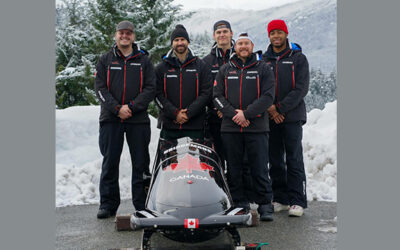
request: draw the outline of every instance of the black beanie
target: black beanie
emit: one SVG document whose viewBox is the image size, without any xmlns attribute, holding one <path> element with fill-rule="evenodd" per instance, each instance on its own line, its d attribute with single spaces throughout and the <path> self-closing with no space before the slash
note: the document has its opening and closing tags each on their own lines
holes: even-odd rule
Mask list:
<svg viewBox="0 0 400 250">
<path fill-rule="evenodd" d="M 182 37 L 185 38 L 190 44 L 189 36 L 184 26 L 180 24 L 177 24 L 171 35 L 171 44 L 174 39 L 178 37 Z"/>
</svg>

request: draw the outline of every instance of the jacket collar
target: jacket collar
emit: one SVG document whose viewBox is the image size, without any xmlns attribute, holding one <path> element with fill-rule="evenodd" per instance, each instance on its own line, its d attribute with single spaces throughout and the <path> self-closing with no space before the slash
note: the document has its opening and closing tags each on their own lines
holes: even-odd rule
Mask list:
<svg viewBox="0 0 400 250">
<path fill-rule="evenodd" d="M 291 43 L 287 38 L 287 48 L 289 51 L 290 52 L 286 53 L 278 58 L 290 57 L 295 53 L 303 51 L 300 45 L 296 43 Z M 266 52 L 262 56 L 270 59 L 276 59 L 276 57 L 271 44 L 268 45 Z"/>
<path fill-rule="evenodd" d="M 134 43 L 132 45 L 133 51 L 131 55 L 132 55 L 131 57 L 137 56 L 139 54 L 148 54 L 147 51 L 140 49 L 140 46 L 138 44 Z M 112 47 L 112 51 L 114 55 L 114 56 L 123 58 L 124 60 L 125 58 L 125 57 L 118 48 L 115 42 Z"/>
<path fill-rule="evenodd" d="M 245 63 L 243 64 L 242 60 L 238 58 L 237 54 L 236 53 L 232 53 L 229 62 L 231 66 L 236 68 L 241 69 L 249 68 L 253 66 L 258 65 L 261 59 L 261 51 L 257 51 L 257 52 L 251 54 L 250 57 L 247 58 Z"/>
<path fill-rule="evenodd" d="M 222 49 L 221 49 L 217 47 L 217 43 L 215 41 L 211 50 L 211 54 L 217 57 L 218 58 L 223 58 L 223 54 Z M 234 51 L 234 41 L 232 38 L 231 43 L 231 48 L 227 51 L 227 55 L 230 56 Z"/>
<path fill-rule="evenodd" d="M 188 55 L 186 59 L 182 64 L 177 57 L 173 55 L 173 49 L 169 50 L 162 58 L 162 60 L 174 67 L 184 67 L 196 60 L 197 58 L 191 48 L 188 48 Z"/>
</svg>

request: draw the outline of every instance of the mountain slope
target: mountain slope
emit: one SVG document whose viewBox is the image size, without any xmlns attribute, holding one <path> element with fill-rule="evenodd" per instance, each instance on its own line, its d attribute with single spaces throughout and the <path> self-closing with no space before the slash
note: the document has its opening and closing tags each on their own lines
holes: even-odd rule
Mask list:
<svg viewBox="0 0 400 250">
<path fill-rule="evenodd" d="M 336 69 L 336 51 L 337 41 L 336 37 L 337 31 L 337 20 L 336 16 L 337 10 L 336 0 L 305 0 L 288 4 L 281 6 L 263 10 L 253 11 L 226 9 L 200 9 L 187 20 L 182 21 L 189 33 L 196 34 L 203 34 L 205 30 L 212 36 L 212 27 L 215 22 L 222 19 L 230 21 L 234 34 L 234 38 L 240 31 L 247 31 L 253 38 L 255 42 L 255 50 L 265 50 L 269 43 L 267 31 L 267 23 L 274 19 L 284 19 L 288 25 L 289 35 L 289 40 L 298 43 L 302 48 L 304 53 L 308 58 L 311 66 L 315 68 L 321 68 L 324 72 L 329 72 Z"/>
</svg>

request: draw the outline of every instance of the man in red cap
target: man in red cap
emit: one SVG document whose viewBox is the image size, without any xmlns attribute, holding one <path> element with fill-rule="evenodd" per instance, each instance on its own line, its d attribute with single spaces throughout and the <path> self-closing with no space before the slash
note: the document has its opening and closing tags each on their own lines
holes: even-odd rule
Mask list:
<svg viewBox="0 0 400 250">
<path fill-rule="evenodd" d="M 263 55 L 263 59 L 271 68 L 275 73 L 275 96 L 274 103 L 270 106 L 268 110 L 270 121 L 269 154 L 270 164 L 270 177 L 272 181 L 274 211 L 277 212 L 284 210 L 289 210 L 289 216 L 302 216 L 304 210 L 307 206 L 306 189 L 306 177 L 304 168 L 302 146 L 302 126 L 306 121 L 306 111 L 304 99 L 308 91 L 309 85 L 309 69 L 308 62 L 299 45 L 288 41 L 288 30 L 284 20 L 273 20 L 268 25 L 268 36 L 270 40 L 270 44 Z"/>
</svg>

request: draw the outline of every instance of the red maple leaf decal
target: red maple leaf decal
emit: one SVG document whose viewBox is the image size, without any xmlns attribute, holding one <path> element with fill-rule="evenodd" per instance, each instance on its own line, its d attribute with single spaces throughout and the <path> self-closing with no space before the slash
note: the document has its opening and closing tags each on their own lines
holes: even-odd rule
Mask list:
<svg viewBox="0 0 400 250">
<path fill-rule="evenodd" d="M 201 171 L 208 170 L 212 171 L 215 169 L 209 165 L 205 163 L 200 161 L 199 159 L 194 157 L 189 154 L 186 154 L 185 156 L 179 159 L 178 158 L 178 163 L 173 163 L 169 166 L 164 169 L 165 170 L 180 171 L 186 170 L 187 173 L 192 173 L 192 170 L 196 170 Z"/>
<path fill-rule="evenodd" d="M 194 224 L 193 220 L 191 220 L 189 224 L 192 225 Z"/>
</svg>

